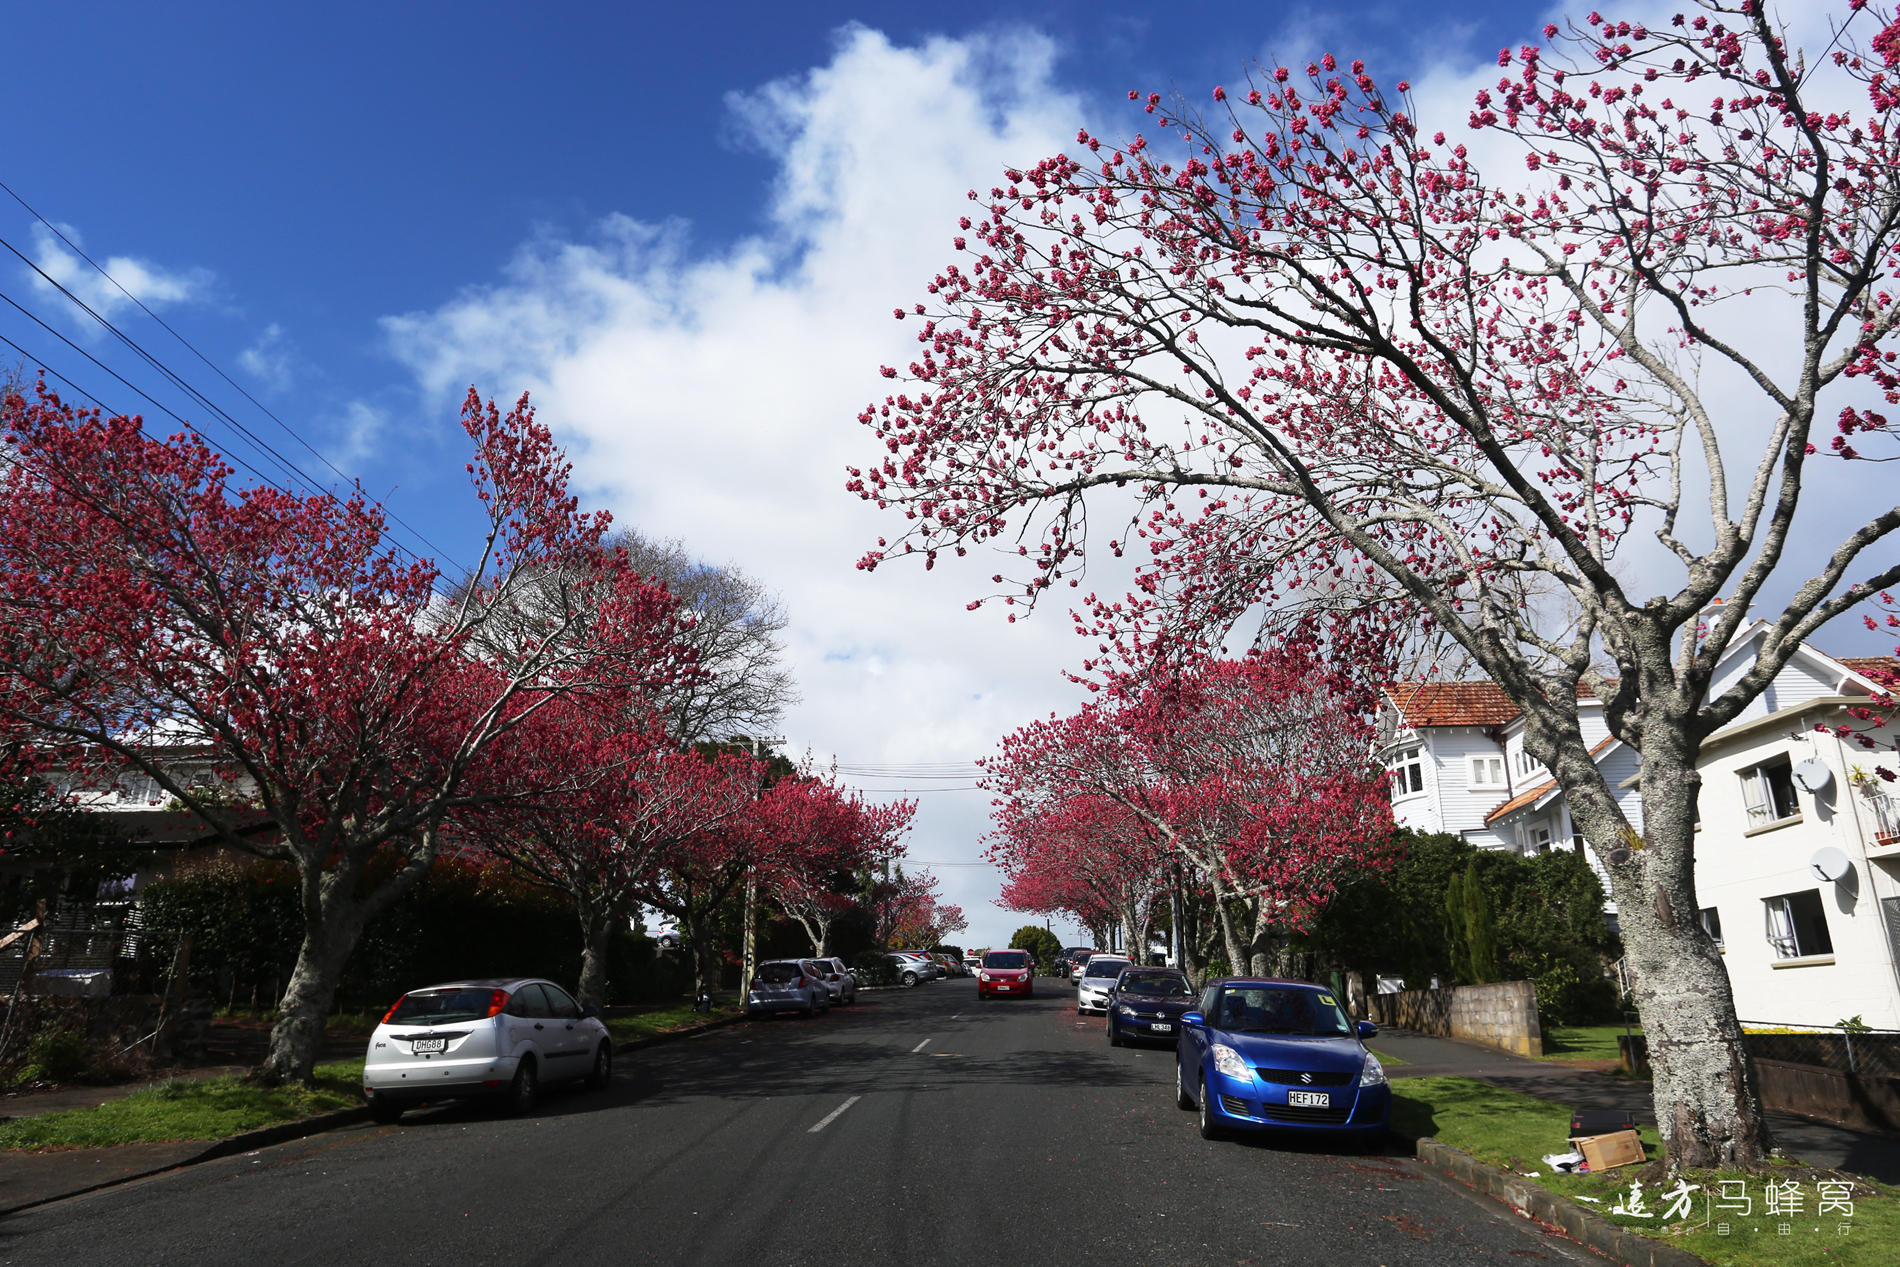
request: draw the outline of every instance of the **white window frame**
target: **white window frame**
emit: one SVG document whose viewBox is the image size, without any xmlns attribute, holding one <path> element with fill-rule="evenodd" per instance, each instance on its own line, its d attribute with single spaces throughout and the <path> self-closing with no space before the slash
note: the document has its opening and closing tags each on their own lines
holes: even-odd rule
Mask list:
<svg viewBox="0 0 1900 1267">
<path fill-rule="evenodd" d="M 1824 904 L 1820 902 L 1819 890 L 1807 890 L 1763 899 L 1765 919 L 1765 935 L 1777 959 L 1784 960 L 1815 957 L 1833 954 L 1831 929 L 1827 930 L 1829 945 L 1825 947 L 1804 944 L 1804 934 L 1794 916 L 1792 908 L 1793 899 L 1814 893 L 1824 926 L 1826 921 Z"/>
<path fill-rule="evenodd" d="M 1505 760 L 1502 754 L 1470 755 L 1467 760 L 1468 787 L 1473 790 L 1509 790 L 1509 784 Z M 1487 774 L 1495 774 L 1495 779 L 1487 778 Z"/>
<path fill-rule="evenodd" d="M 1553 832 L 1548 824 L 1531 825 L 1527 830 L 1527 852 L 1532 855 L 1548 852 L 1553 845 Z"/>
<path fill-rule="evenodd" d="M 1719 910 L 1715 907 L 1701 909 L 1698 913 L 1698 919 L 1703 929 L 1718 947 L 1725 947 Z"/>
<path fill-rule="evenodd" d="M 1741 784 L 1748 829 L 1754 829 L 1799 816 L 1801 812 L 1798 792 L 1793 792 L 1791 762 L 1785 757 L 1777 757 L 1737 772 Z M 1769 776 L 1769 770 L 1786 767 L 1790 770 L 1788 780 L 1792 802 L 1785 814 L 1774 803 L 1774 791 Z"/>
<path fill-rule="evenodd" d="M 1387 766 L 1392 778 L 1394 801 L 1424 793 L 1423 758 L 1422 744 L 1416 744 L 1396 752 Z"/>
</svg>

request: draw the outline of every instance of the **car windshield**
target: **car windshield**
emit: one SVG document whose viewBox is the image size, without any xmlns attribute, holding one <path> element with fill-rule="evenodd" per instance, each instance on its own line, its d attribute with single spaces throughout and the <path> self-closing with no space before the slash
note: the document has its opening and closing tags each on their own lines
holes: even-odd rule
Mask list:
<svg viewBox="0 0 1900 1267">
<path fill-rule="evenodd" d="M 767 963 L 759 966 L 758 977 L 765 982 L 780 984 L 795 981 L 803 975 L 799 965 L 788 963 Z"/>
<path fill-rule="evenodd" d="M 1190 991 L 1183 979 L 1172 974 L 1129 974 L 1118 981 L 1119 992 L 1162 997 L 1178 997 L 1188 995 Z"/>
<path fill-rule="evenodd" d="M 1210 1022 L 1219 1028 L 1236 1032 L 1339 1036 L 1355 1033 L 1354 1028 L 1332 995 L 1313 989 L 1290 987 L 1237 986 L 1220 989 Z"/>
<path fill-rule="evenodd" d="M 1127 960 L 1114 960 L 1112 961 L 1097 961 L 1089 964 L 1085 971 L 1085 975 L 1091 977 L 1117 977 L 1128 965 Z"/>
<path fill-rule="evenodd" d="M 491 1000 L 498 992 L 490 988 L 461 987 L 412 992 L 404 997 L 384 1023 L 391 1025 L 434 1025 L 456 1023 L 485 1018 L 491 1015 Z"/>
<path fill-rule="evenodd" d="M 1027 965 L 1027 952 L 991 952 L 984 957 L 984 967 L 995 969 L 1024 969 Z"/>
</svg>

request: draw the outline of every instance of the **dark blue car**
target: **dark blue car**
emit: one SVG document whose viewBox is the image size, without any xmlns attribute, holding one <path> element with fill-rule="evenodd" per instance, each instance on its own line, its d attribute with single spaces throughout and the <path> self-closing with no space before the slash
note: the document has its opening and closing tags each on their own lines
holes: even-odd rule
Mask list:
<svg viewBox="0 0 1900 1267">
<path fill-rule="evenodd" d="M 1177 1051 L 1176 1099 L 1181 1109 L 1198 1109 L 1202 1137 L 1216 1139 L 1235 1129 L 1276 1130 L 1371 1139 L 1385 1133 L 1392 1096 L 1384 1069 L 1363 1043 L 1378 1031 L 1376 1025 L 1351 1019 L 1328 989 L 1308 982 L 1268 979 L 1227 979 L 1210 983 L 1202 992 L 1197 1009 L 1184 1013 Z"/>
</svg>

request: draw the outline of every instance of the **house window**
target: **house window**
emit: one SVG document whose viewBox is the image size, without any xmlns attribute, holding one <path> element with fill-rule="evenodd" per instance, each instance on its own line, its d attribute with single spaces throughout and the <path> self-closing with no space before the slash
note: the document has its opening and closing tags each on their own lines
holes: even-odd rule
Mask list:
<svg viewBox="0 0 1900 1267">
<path fill-rule="evenodd" d="M 1506 779 L 1504 758 L 1500 756 L 1475 756 L 1470 758 L 1469 765 L 1470 778 L 1469 786 L 1474 789 L 1494 788 L 1503 790 L 1509 786 Z"/>
<path fill-rule="evenodd" d="M 139 774 L 120 777 L 117 784 L 117 798 L 120 803 L 138 803 L 155 802 L 159 797 L 159 790 L 156 781 L 148 775 Z"/>
<path fill-rule="evenodd" d="M 1715 943 L 1719 947 L 1724 945 L 1720 916 L 1717 908 L 1703 908 L 1699 913 L 1699 921 L 1703 929 Z"/>
<path fill-rule="evenodd" d="M 1531 827 L 1528 832 L 1529 852 L 1535 854 L 1548 853 L 1551 847 L 1552 833 L 1548 825 Z"/>
<path fill-rule="evenodd" d="M 1392 758 L 1389 767 L 1391 774 L 1394 799 L 1423 792 L 1422 760 L 1420 747 L 1412 747 L 1401 751 Z"/>
<path fill-rule="evenodd" d="M 1778 958 L 1787 959 L 1832 954 L 1833 950 L 1819 891 L 1811 890 L 1765 899 L 1766 935 Z"/>
<path fill-rule="evenodd" d="M 1741 777 L 1749 828 L 1758 827 L 1798 815 L 1799 809 L 1789 759 L 1783 757 L 1741 772 Z"/>
<path fill-rule="evenodd" d="M 1521 776 L 1529 776 L 1544 773 L 1544 764 L 1534 758 L 1525 750 L 1520 749 L 1514 755 L 1514 768 L 1516 773 Z"/>
</svg>

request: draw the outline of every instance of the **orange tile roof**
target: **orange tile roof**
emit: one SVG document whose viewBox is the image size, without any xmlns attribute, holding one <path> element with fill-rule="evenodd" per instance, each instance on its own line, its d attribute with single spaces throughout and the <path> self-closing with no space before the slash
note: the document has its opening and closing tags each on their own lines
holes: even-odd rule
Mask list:
<svg viewBox="0 0 1900 1267">
<path fill-rule="evenodd" d="M 1844 666 L 1856 672 L 1865 673 L 1872 671 L 1878 671 L 1884 674 L 1900 674 L 1900 658 L 1888 656 L 1877 656 L 1873 657 L 1836 657 L 1837 661 Z"/>
<path fill-rule="evenodd" d="M 1517 717 L 1521 711 L 1494 682 L 1409 682 L 1389 683 L 1382 689 L 1410 726 L 1501 725 Z"/>
<path fill-rule="evenodd" d="M 1558 786 L 1553 777 L 1508 800 L 1487 814 L 1484 821 L 1488 824 L 1505 815 L 1533 803 Z M 1607 749 L 1616 740 L 1613 735 L 1598 742 L 1589 752 L 1593 759 Z"/>
</svg>

